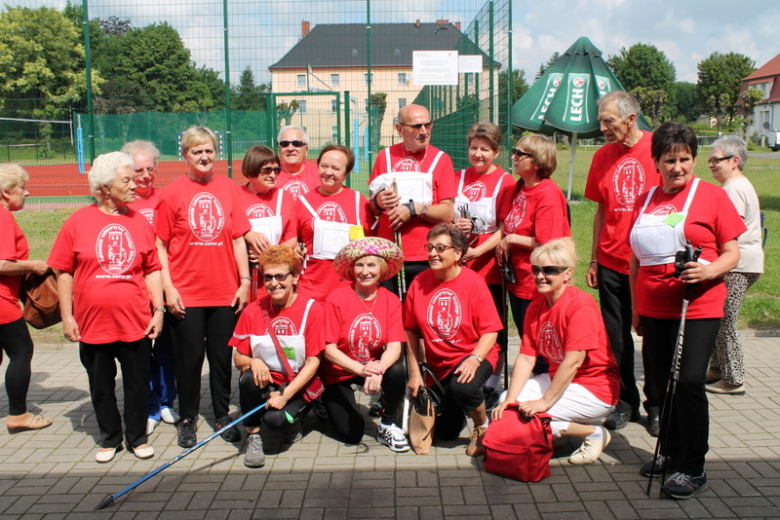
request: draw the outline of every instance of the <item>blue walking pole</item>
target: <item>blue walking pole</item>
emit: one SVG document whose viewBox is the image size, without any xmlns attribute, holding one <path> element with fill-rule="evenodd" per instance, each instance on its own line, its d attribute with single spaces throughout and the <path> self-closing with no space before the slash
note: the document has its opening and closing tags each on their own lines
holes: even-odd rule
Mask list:
<svg viewBox="0 0 780 520">
<path fill-rule="evenodd" d="M 124 489 L 117 493 L 109 496 L 99 504 L 96 510 L 101 510 L 114 503 L 115 500 L 129 492 L 185 457 L 191 453 L 197 450 L 227 430 L 260 410 L 266 406 L 267 402 L 256 407 L 250 411 L 236 419 L 197 444 L 187 449 L 169 461 L 155 469 Z"/>
</svg>

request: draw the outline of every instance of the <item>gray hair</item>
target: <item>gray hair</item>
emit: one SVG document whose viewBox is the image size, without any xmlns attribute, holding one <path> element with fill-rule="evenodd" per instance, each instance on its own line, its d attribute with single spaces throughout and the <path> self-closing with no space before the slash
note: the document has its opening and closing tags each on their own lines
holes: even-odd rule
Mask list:
<svg viewBox="0 0 780 520">
<path fill-rule="evenodd" d="M 155 164 L 156 165 L 159 160 L 161 154 L 157 147 L 151 141 L 143 140 L 135 140 L 124 144 L 120 150 L 121 152 L 134 157 L 140 152 L 144 152 L 149 155 Z"/>
<path fill-rule="evenodd" d="M 100 195 L 102 187 L 111 187 L 116 179 L 116 172 L 121 167 L 127 167 L 132 170 L 134 166 L 133 158 L 128 154 L 120 152 L 110 152 L 112 153 L 102 154 L 95 159 L 88 174 L 88 179 L 90 188 L 94 194 Z"/>
<path fill-rule="evenodd" d="M 296 130 L 302 133 L 304 137 L 304 141 L 306 145 L 309 145 L 309 137 L 306 131 L 302 127 L 294 125 L 289 125 L 281 128 L 277 137 L 277 143 L 282 140 L 282 137 L 284 133 L 290 130 Z"/>
<path fill-rule="evenodd" d="M 599 107 L 616 101 L 620 117 L 624 120 L 628 118 L 632 114 L 639 115 L 641 108 L 635 97 L 623 91 L 617 90 L 608 93 L 597 100 L 597 104 Z"/>
<path fill-rule="evenodd" d="M 4 164 L 0 164 L 0 190 L 7 191 L 9 192 L 13 189 L 26 183 L 29 179 L 29 174 L 20 165 L 13 163 L 6 163 Z"/>
<path fill-rule="evenodd" d="M 555 265 L 565 267 L 572 269 L 576 266 L 577 259 L 574 241 L 570 237 L 563 238 L 552 240 L 534 249 L 530 258 L 531 263 L 535 265 L 541 265 L 540 261 L 544 259 L 548 260 Z"/>
<path fill-rule="evenodd" d="M 731 136 L 722 136 L 712 143 L 711 150 L 720 149 L 724 156 L 735 156 L 739 157 L 739 163 L 738 167 L 741 172 L 743 170 L 747 160 L 747 150 L 745 141 L 739 137 L 731 135 Z"/>
</svg>

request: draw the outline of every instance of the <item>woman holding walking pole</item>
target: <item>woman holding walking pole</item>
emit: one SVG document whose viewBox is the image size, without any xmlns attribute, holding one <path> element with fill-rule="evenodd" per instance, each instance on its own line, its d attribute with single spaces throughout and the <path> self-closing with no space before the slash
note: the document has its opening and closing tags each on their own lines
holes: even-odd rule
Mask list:
<svg viewBox="0 0 780 520">
<path fill-rule="evenodd" d="M 697 139 L 693 129 L 681 123 L 669 122 L 659 127 L 653 135 L 651 153 L 664 183 L 642 195 L 634 206 L 634 221 L 630 237 L 632 252 L 630 277 L 635 330 L 644 337 L 643 354 L 646 378 L 653 380 L 663 404 L 659 455 L 641 468 L 645 475 L 665 473 L 670 476 L 663 484 L 664 493 L 676 499 L 688 499 L 708 487 L 704 464 L 708 446 L 709 426 L 708 403 L 705 390 L 705 376 L 722 316 L 726 290 L 722 276 L 736 266 L 740 256 L 737 238 L 746 228 L 725 191 L 693 176 L 697 151 Z M 675 395 L 666 395 L 679 331 L 684 336 Z M 702 253 L 696 262 L 682 256 L 677 252 L 700 248 Z M 686 288 L 691 289 L 685 322 L 681 325 L 682 306 Z"/>
</svg>

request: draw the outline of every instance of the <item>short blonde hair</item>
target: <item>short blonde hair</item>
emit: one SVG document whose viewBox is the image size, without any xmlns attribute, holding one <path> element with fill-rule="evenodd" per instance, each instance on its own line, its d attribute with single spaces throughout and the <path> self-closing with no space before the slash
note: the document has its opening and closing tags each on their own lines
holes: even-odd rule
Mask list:
<svg viewBox="0 0 780 520">
<path fill-rule="evenodd" d="M 111 187 L 116 179 L 116 172 L 121 167 L 127 167 L 132 170 L 134 166 L 133 158 L 129 155 L 121 152 L 110 152 L 112 153 L 102 154 L 95 159 L 88 174 L 88 179 L 90 188 L 94 194 L 101 195 L 102 186 Z"/>
<path fill-rule="evenodd" d="M 535 164 L 539 168 L 538 172 L 542 178 L 549 178 L 557 168 L 557 151 L 554 142 L 550 137 L 540 134 L 532 134 L 523 137 L 519 140 L 516 146 L 518 148 L 522 147 L 525 152 L 530 153 Z"/>
<path fill-rule="evenodd" d="M 29 175 L 24 168 L 17 164 L 13 163 L 7 163 L 3 164 L 0 164 L 0 190 L 7 191 L 9 192 L 13 189 L 26 183 L 29 179 Z"/>
<path fill-rule="evenodd" d="M 576 266 L 577 258 L 575 244 L 571 238 L 563 238 L 552 240 L 547 243 L 535 248 L 531 254 L 530 260 L 533 265 L 551 265 L 546 263 L 542 263 L 542 260 L 547 260 L 555 265 L 572 269 Z"/>
<path fill-rule="evenodd" d="M 214 132 L 205 126 L 199 126 L 193 125 L 183 132 L 181 140 L 182 152 L 186 154 L 189 148 L 210 142 L 216 147 L 217 145 L 217 138 Z"/>
</svg>

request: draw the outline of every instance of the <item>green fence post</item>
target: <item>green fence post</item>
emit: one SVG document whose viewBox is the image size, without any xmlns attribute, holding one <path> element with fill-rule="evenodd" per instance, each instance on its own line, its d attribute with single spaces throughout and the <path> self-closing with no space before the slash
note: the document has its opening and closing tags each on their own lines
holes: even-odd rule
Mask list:
<svg viewBox="0 0 780 520">
<path fill-rule="evenodd" d="M 82 22 L 84 30 L 85 62 L 86 84 L 87 106 L 89 125 L 89 133 L 88 137 L 90 145 L 90 164 L 94 163 L 95 153 L 94 128 L 94 121 L 92 95 L 91 68 L 90 41 L 88 10 L 88 0 L 82 0 L 83 14 L 83 18 Z"/>
<path fill-rule="evenodd" d="M 369 102 L 369 106 L 367 108 L 367 124 L 368 143 L 369 171 L 371 171 L 373 164 L 373 151 L 370 146 L 372 139 L 372 110 L 369 109 L 372 107 L 371 98 L 372 87 L 371 64 L 371 25 L 370 8 L 371 0 L 366 0 L 367 8 L 367 17 L 366 21 L 367 27 L 366 31 L 367 45 L 367 81 L 368 85 L 367 94 L 367 98 Z"/>
<path fill-rule="evenodd" d="M 489 96 L 490 94 L 489 107 L 490 119 L 491 123 L 495 123 L 495 101 L 494 96 L 495 94 L 494 77 L 494 4 L 492 0 L 489 5 L 489 54 L 490 58 L 489 69 Z"/>
<path fill-rule="evenodd" d="M 345 146 L 351 148 L 351 138 L 350 103 L 351 103 L 349 90 L 344 92 L 345 101 L 344 108 L 345 138 Z"/>
<path fill-rule="evenodd" d="M 224 44 L 225 66 L 225 119 L 226 123 L 225 140 L 226 150 L 228 162 L 228 169 L 227 173 L 229 178 L 233 178 L 232 133 L 232 117 L 230 95 L 230 80 L 229 57 L 228 19 L 227 0 L 223 0 L 223 22 Z"/>
</svg>

